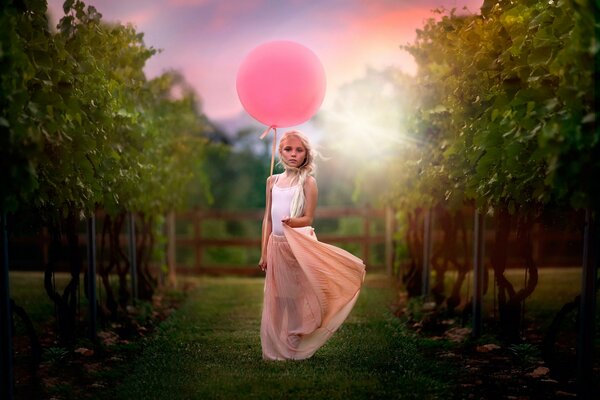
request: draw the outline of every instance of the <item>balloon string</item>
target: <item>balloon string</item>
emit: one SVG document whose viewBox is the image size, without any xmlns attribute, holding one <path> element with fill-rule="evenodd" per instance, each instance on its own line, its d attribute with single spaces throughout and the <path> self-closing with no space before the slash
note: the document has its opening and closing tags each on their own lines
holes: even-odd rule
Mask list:
<svg viewBox="0 0 600 400">
<path fill-rule="evenodd" d="M 276 150 L 277 132 L 276 128 L 273 126 L 269 126 L 263 133 L 260 137 L 261 140 L 265 138 L 272 129 L 274 133 L 274 136 L 272 146 L 272 151 L 270 169 L 270 173 L 269 177 L 273 175 L 274 165 L 274 155 Z"/>
<path fill-rule="evenodd" d="M 275 130 L 277 129 L 273 126 L 269 126 L 261 135 L 260 138 L 261 140 L 265 138 L 267 136 L 271 129 Z"/>
<path fill-rule="evenodd" d="M 271 129 L 273 130 L 274 134 L 272 148 L 272 152 L 270 168 L 270 173 L 269 178 L 273 175 L 274 161 L 274 156 L 276 149 L 277 135 L 277 131 L 275 127 L 269 126 L 263 133 L 260 137 L 261 140 L 265 138 L 268 134 Z M 261 249 L 263 249 L 263 246 L 266 246 L 268 242 L 268 238 L 266 238 L 266 231 L 265 227 L 266 225 L 266 221 L 263 221 L 263 225 L 261 241 Z M 267 196 L 266 204 L 266 208 L 270 213 L 271 203 L 271 194 Z M 269 185 L 269 179 L 267 182 L 267 189 Z M 267 213 L 265 213 L 265 218 L 267 217 Z"/>
<path fill-rule="evenodd" d="M 261 140 L 265 138 L 269 133 L 270 130 L 273 129 L 273 146 L 271 150 L 271 171 L 269 174 L 269 179 L 273 174 L 273 167 L 275 164 L 275 147 L 277 143 L 277 130 L 274 126 L 270 126 L 264 131 L 262 135 L 260 135 Z M 263 228 L 261 242 L 261 246 L 266 246 L 267 239 L 266 241 L 265 239 L 267 231 Z M 271 195 L 270 192 L 268 197 L 267 195 L 267 200 L 266 209 L 271 211 Z M 268 189 L 270 179 L 267 181 L 267 187 Z M 265 217 L 266 219 L 266 212 Z"/>
</svg>

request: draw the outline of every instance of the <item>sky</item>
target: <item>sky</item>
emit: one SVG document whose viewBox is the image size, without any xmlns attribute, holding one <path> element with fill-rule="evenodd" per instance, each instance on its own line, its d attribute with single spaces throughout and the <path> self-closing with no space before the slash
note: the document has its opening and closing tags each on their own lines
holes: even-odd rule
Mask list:
<svg viewBox="0 0 600 400">
<path fill-rule="evenodd" d="M 337 89 L 343 85 L 363 76 L 368 68 L 382 69 L 392 65 L 411 75 L 416 72 L 415 60 L 399 46 L 414 42 L 417 28 L 421 28 L 427 18 L 433 17 L 432 10 L 441 7 L 462 11 L 465 6 L 470 13 L 478 13 L 484 0 L 127 0 L 86 0 L 85 4 L 95 6 L 106 21 L 134 24 L 138 32 L 143 32 L 145 44 L 162 51 L 149 60 L 145 69 L 148 79 L 172 69 L 182 72 L 186 79 L 196 90 L 202 101 L 202 110 L 212 120 L 231 118 L 244 112 L 235 88 L 237 70 L 248 52 L 260 44 L 274 40 L 293 40 L 309 48 L 321 59 L 326 74 L 327 88 L 322 108 L 330 107 Z M 48 0 L 50 16 L 55 23 L 63 14 L 62 8 L 63 0 Z"/>
</svg>

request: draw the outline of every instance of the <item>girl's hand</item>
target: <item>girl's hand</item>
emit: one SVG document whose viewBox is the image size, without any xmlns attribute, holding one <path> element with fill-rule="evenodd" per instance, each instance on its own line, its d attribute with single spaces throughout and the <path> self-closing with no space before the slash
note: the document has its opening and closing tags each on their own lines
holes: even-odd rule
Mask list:
<svg viewBox="0 0 600 400">
<path fill-rule="evenodd" d="M 282 223 L 287 225 L 290 226 L 292 225 L 290 223 L 292 218 L 291 218 L 288 216 L 284 216 L 282 220 L 281 221 Z"/>
<path fill-rule="evenodd" d="M 259 267 L 263 272 L 266 271 L 267 267 L 267 263 L 265 259 L 261 256 L 260 260 L 258 264 Z"/>
</svg>

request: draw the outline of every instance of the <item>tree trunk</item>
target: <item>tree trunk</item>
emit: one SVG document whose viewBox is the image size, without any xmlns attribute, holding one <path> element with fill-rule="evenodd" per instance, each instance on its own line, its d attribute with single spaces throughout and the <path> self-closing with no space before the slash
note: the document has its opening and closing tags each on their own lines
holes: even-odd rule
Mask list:
<svg viewBox="0 0 600 400">
<path fill-rule="evenodd" d="M 509 237 L 512 218 L 509 214 L 507 208 L 500 208 L 497 219 L 496 238 L 492 262 L 498 286 L 498 307 L 500 322 L 500 334 L 506 340 L 513 343 L 520 341 L 520 335 L 522 320 L 522 313 L 524 301 L 534 291 L 538 281 L 538 270 L 533 258 L 533 247 L 531 237 L 534 219 L 530 214 L 522 215 L 517 218 L 517 255 L 524 261 L 525 270 L 529 277 L 526 282 L 524 288 L 516 292 L 513 285 L 504 275 L 506 267 Z"/>
<path fill-rule="evenodd" d="M 117 318 L 118 304 L 115 298 L 114 292 L 110 282 L 110 274 L 115 266 L 111 249 L 112 247 L 112 219 L 110 215 L 106 214 L 104 217 L 100 248 L 100 256 L 97 265 L 98 274 L 100 275 L 102 284 L 105 290 L 106 299 L 105 304 L 100 307 L 104 315 L 108 315 L 110 319 L 114 320 Z M 108 245 L 109 258 L 107 262 L 106 258 L 106 251 Z"/>
<path fill-rule="evenodd" d="M 44 286 L 47 293 L 56 306 L 58 322 L 58 332 L 59 342 L 65 346 L 71 345 L 74 341 L 76 334 L 77 297 L 79 282 L 79 276 L 82 266 L 82 255 L 79 246 L 79 239 L 77 233 L 77 222 L 76 211 L 71 209 L 68 214 L 67 218 L 64 222 L 68 246 L 69 260 L 69 270 L 71 275 L 71 279 L 65 288 L 62 295 L 55 291 L 52 282 L 52 278 L 55 268 L 55 264 L 58 260 L 58 254 L 61 244 L 60 235 L 60 227 L 50 227 L 53 239 L 53 254 L 46 267 L 45 272 Z"/>
<path fill-rule="evenodd" d="M 139 262 L 137 271 L 138 283 L 138 294 L 140 299 L 142 300 L 151 301 L 157 283 L 155 278 L 152 277 L 149 267 L 150 267 L 150 261 L 154 244 L 154 238 L 153 225 L 154 221 L 152 217 L 141 215 L 139 227 L 140 232 L 136 232 L 136 236 L 138 239 L 136 246 L 137 254 L 137 259 Z"/>
<path fill-rule="evenodd" d="M 32 322 L 29 316 L 25 310 L 20 306 L 15 303 L 13 299 L 10 299 L 11 307 L 13 314 L 16 314 L 21 320 L 29 338 L 31 351 L 31 355 L 30 366 L 32 378 L 36 375 L 37 369 L 41 361 L 42 349 L 36 332 Z M 14 317 L 13 322 L 14 324 Z"/>
<path fill-rule="evenodd" d="M 446 300 L 445 289 L 445 276 L 452 258 L 452 253 L 449 248 L 455 244 L 456 238 L 450 212 L 444 207 L 438 204 L 433 211 L 436 218 L 436 224 L 439 225 L 443 233 L 443 238 L 441 242 L 437 244 L 437 248 L 432 253 L 431 262 L 432 268 L 435 272 L 435 277 L 434 284 L 431 289 L 431 293 L 434 300 L 437 305 L 441 304 Z M 432 244 L 436 243 L 432 239 Z"/>
<path fill-rule="evenodd" d="M 128 256 L 121 245 L 120 238 L 127 216 L 127 212 L 122 212 L 115 217 L 111 239 L 112 244 L 111 249 L 111 258 L 115 264 L 118 276 L 118 280 L 119 284 L 118 289 L 118 303 L 122 309 L 126 309 L 130 298 L 130 293 L 127 278 L 127 276 L 130 270 L 130 261 Z"/>
<path fill-rule="evenodd" d="M 512 284 L 508 281 L 504 275 L 506 269 L 509 235 L 510 235 L 511 217 L 508 211 L 507 207 L 500 207 L 496 216 L 495 239 L 491 263 L 495 273 L 496 281 L 498 285 L 498 306 L 500 322 L 500 335 L 510 342 L 518 342 L 519 332 L 520 308 L 516 309 L 514 304 L 510 303 L 507 298 L 513 298 L 515 294 Z"/>
<path fill-rule="evenodd" d="M 563 378 L 571 376 L 576 367 L 575 355 L 573 354 L 570 360 L 567 360 L 563 357 L 558 355 L 556 347 L 556 342 L 561 328 L 568 315 L 573 312 L 577 312 L 580 301 L 580 294 L 570 302 L 563 305 L 552 321 L 544 337 L 541 348 L 541 354 L 544 361 L 552 372 L 554 377 L 558 377 Z M 577 327 L 573 327 L 574 332 Z"/>
<path fill-rule="evenodd" d="M 423 210 L 419 208 L 411 212 L 407 212 L 407 220 L 408 226 L 406 234 L 406 240 L 408 249 L 409 257 L 408 265 L 404 268 L 405 272 L 403 276 L 403 280 L 409 297 L 413 297 L 420 296 L 422 287 L 421 283 L 422 275 L 422 264 L 423 234 L 424 236 L 422 217 Z"/>
</svg>

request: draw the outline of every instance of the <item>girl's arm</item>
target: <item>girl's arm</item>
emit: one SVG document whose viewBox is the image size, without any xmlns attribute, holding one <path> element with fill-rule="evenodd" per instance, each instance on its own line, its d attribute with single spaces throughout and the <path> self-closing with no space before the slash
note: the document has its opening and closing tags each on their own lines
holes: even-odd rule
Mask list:
<svg viewBox="0 0 600 400">
<path fill-rule="evenodd" d="M 266 186 L 266 203 L 262 226 L 261 249 L 261 257 L 259 263 L 259 267 L 264 271 L 267 267 L 267 246 L 269 237 L 272 231 L 271 208 L 271 188 L 274 177 L 272 176 L 267 179 Z"/>
<path fill-rule="evenodd" d="M 295 218 L 285 217 L 282 221 L 283 223 L 293 228 L 308 226 L 312 225 L 317 204 L 318 194 L 318 190 L 316 180 L 313 176 L 308 176 L 304 185 L 305 202 L 304 209 L 304 215 L 301 217 L 293 217 Z"/>
</svg>

